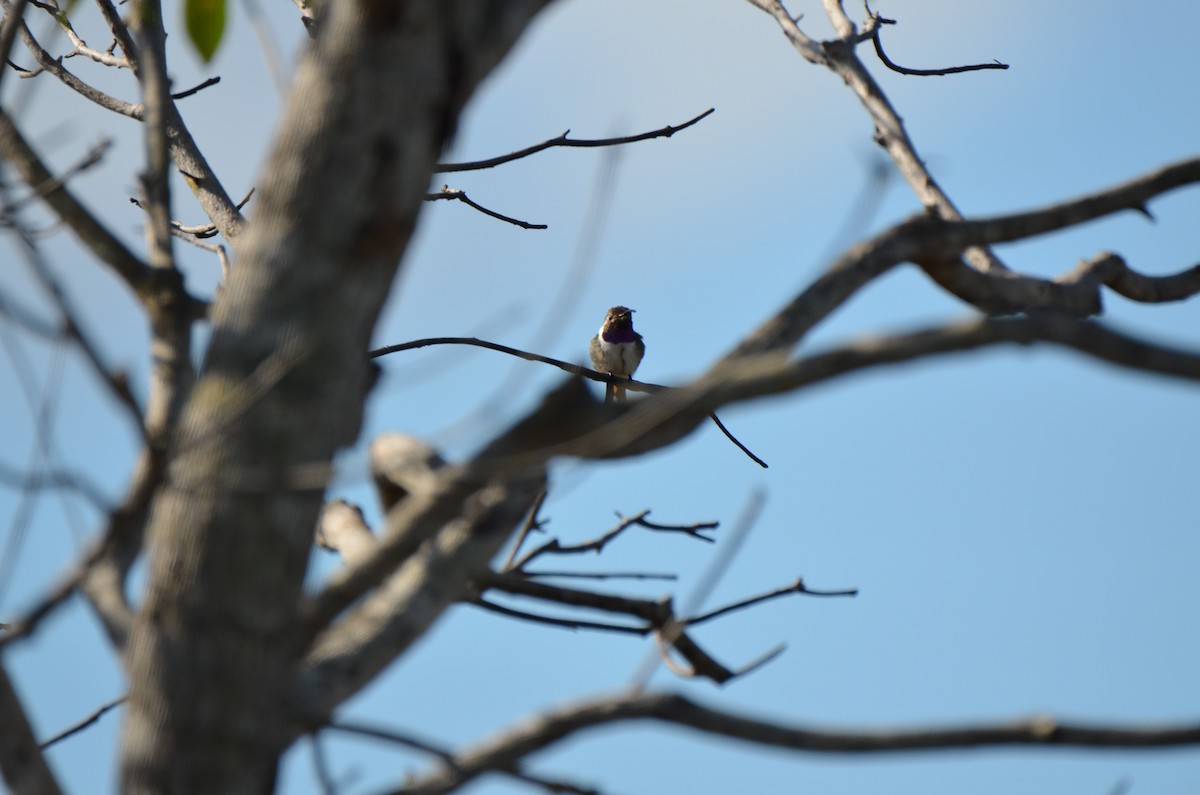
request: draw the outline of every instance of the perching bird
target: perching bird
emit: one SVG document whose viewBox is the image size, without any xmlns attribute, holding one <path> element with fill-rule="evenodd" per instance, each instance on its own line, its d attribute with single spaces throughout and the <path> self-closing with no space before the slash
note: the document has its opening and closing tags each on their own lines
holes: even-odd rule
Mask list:
<svg viewBox="0 0 1200 795">
<path fill-rule="evenodd" d="M 601 328 L 590 344 L 590 359 L 595 370 L 623 377 L 631 377 L 644 357 L 645 347 L 641 335 L 634 331 L 632 323 L 632 310 L 621 305 L 608 310 Z M 606 402 L 614 400 L 622 401 L 626 399 L 625 387 L 610 382 L 606 387 Z"/>
</svg>

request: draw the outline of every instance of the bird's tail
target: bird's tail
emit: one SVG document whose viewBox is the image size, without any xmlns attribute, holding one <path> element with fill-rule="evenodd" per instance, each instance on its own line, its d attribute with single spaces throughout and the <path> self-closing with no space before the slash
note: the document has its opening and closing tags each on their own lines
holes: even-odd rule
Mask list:
<svg viewBox="0 0 1200 795">
<path fill-rule="evenodd" d="M 622 386 L 609 382 L 606 386 L 605 402 L 624 402 L 627 398 L 626 389 Z"/>
</svg>

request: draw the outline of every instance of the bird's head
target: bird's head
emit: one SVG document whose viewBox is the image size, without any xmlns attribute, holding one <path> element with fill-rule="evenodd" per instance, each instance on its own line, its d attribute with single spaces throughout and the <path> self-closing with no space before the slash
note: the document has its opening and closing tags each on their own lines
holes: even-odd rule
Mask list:
<svg viewBox="0 0 1200 795">
<path fill-rule="evenodd" d="M 623 306 L 616 306 L 609 309 L 606 315 L 604 325 L 608 328 L 621 329 L 628 328 L 632 328 L 632 313 L 636 311 Z"/>
</svg>

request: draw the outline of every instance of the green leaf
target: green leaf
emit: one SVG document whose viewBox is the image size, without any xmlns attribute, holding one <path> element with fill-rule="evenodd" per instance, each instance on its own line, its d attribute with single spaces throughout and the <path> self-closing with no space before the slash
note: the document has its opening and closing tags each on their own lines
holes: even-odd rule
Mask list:
<svg viewBox="0 0 1200 795">
<path fill-rule="evenodd" d="M 226 16 L 226 0 L 185 0 L 185 17 L 187 33 L 205 63 L 210 61 L 219 45 L 224 31 Z"/>
</svg>

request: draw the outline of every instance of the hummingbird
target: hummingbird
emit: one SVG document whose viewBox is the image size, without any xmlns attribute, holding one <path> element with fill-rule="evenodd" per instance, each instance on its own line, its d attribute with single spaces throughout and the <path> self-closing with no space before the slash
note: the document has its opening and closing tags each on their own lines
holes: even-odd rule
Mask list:
<svg viewBox="0 0 1200 795">
<path fill-rule="evenodd" d="M 616 376 L 628 378 L 635 372 L 645 353 L 645 346 L 641 335 L 634 331 L 632 323 L 633 310 L 623 306 L 615 306 L 608 310 L 599 332 L 590 341 L 590 356 L 593 369 Z M 607 383 L 605 402 L 626 400 L 626 388 L 614 383 Z"/>
</svg>

